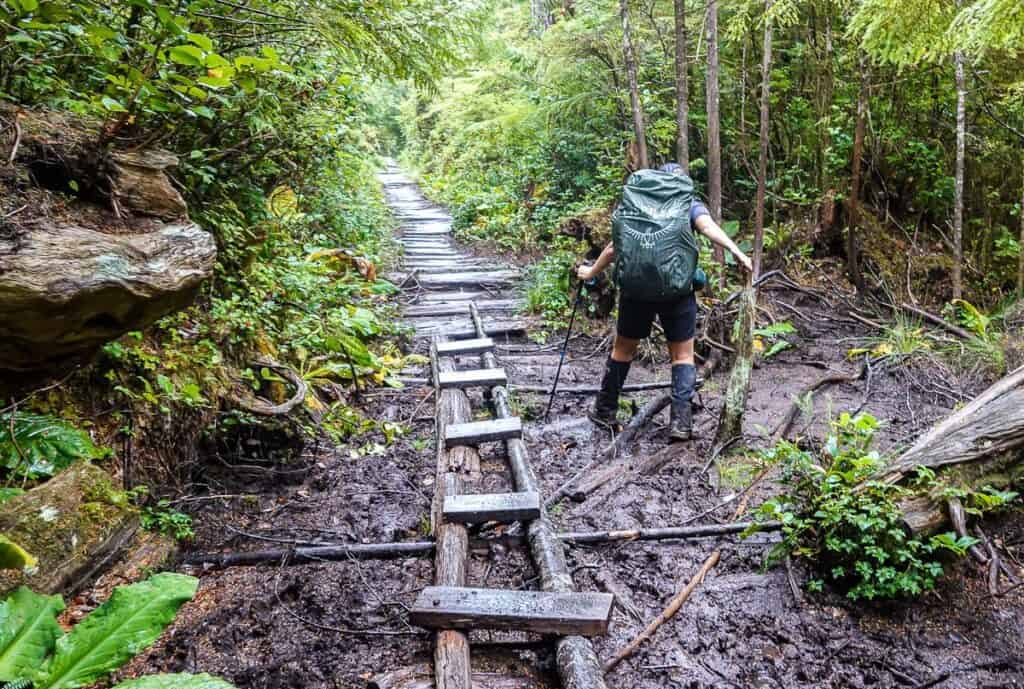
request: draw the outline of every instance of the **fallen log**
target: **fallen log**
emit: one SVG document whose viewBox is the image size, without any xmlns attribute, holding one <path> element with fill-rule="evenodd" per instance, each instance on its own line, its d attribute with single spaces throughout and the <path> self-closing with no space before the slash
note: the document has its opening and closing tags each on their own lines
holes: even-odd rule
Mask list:
<svg viewBox="0 0 1024 689">
<path fill-rule="evenodd" d="M 932 533 L 946 524 L 949 515 L 941 492 L 948 486 L 976 492 L 986 486 L 1005 488 L 1024 478 L 1024 366 L 994 384 L 964 407 L 948 416 L 925 433 L 908 449 L 876 474 L 875 479 L 895 484 L 917 473 L 918 467 L 924 467 L 936 472 L 939 487 L 930 494 L 907 499 L 901 504 L 907 529 L 914 534 Z"/>
<path fill-rule="evenodd" d="M 639 431 L 647 425 L 653 417 L 667 406 L 671 400 L 670 393 L 664 393 L 648 403 L 636 414 L 623 431 L 599 456 L 590 462 L 556 489 L 545 502 L 545 508 L 553 505 L 569 494 L 585 496 L 588 491 L 577 493 L 572 486 L 583 476 L 590 475 L 594 468 L 609 461 L 615 457 L 620 449 L 628 447 Z M 611 476 L 606 473 L 601 475 Z"/>
<path fill-rule="evenodd" d="M 933 324 L 938 326 L 955 335 L 963 339 L 970 340 L 975 339 L 974 335 L 964 329 L 950 323 L 938 316 L 929 312 L 907 303 L 902 303 L 901 307 L 904 311 L 917 316 Z"/>
<path fill-rule="evenodd" d="M 601 504 L 617 490 L 642 476 L 657 473 L 667 464 L 686 452 L 688 445 L 680 444 L 672 444 L 647 457 L 639 458 L 632 458 L 611 464 L 590 474 L 572 491 L 571 499 L 584 503 L 575 510 L 575 514 L 582 515 L 588 514 Z"/>
<path fill-rule="evenodd" d="M 348 544 L 269 549 L 245 552 L 191 554 L 181 560 L 182 566 L 193 567 L 203 566 L 220 567 L 271 565 L 295 565 L 356 559 L 384 559 L 425 556 L 434 553 L 436 546 L 435 541 L 411 541 L 367 544 Z M 739 523 L 633 529 L 616 529 L 580 532 L 560 532 L 555 536 L 566 545 L 611 543 L 629 541 L 679 540 L 738 534 L 753 526 L 750 522 Z M 758 525 L 759 531 L 776 531 L 782 526 L 777 521 Z M 473 544 L 489 544 L 495 539 L 478 539 Z"/>
</svg>

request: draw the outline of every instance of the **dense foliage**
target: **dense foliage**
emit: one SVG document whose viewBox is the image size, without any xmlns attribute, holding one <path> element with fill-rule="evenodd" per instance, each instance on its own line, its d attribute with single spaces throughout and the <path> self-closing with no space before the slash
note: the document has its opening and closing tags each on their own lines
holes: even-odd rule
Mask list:
<svg viewBox="0 0 1024 689">
<path fill-rule="evenodd" d="M 868 121 L 863 159 L 861 232 L 868 285 L 939 302 L 949 300 L 957 101 L 952 52 L 964 53 L 968 80 L 964 244 L 964 293 L 971 302 L 992 307 L 1015 287 L 1022 228 L 1024 89 L 1020 76 L 1024 19 L 1015 3 L 986 0 L 956 4 L 950 1 L 817 0 L 775 3 L 771 16 L 775 30 L 771 86 L 767 250 L 795 251 L 809 245 L 820 255 L 844 256 L 858 96 L 866 88 Z M 410 155 L 440 198 L 453 205 L 458 226 L 469 236 L 494 238 L 506 246 L 526 247 L 549 241 L 568 217 L 598 227 L 630 164 L 629 91 L 624 69 L 619 3 L 606 0 L 546 2 L 551 27 L 541 30 L 524 2 L 498 2 L 472 70 L 448 78 L 437 91 L 417 91 L 405 104 L 403 114 Z M 756 180 L 763 2 L 720 2 L 724 217 L 741 223 L 740 236 L 749 239 Z M 630 4 L 651 164 L 673 159 L 676 133 L 673 3 L 662 0 L 636 0 Z M 686 3 L 690 164 L 699 187 L 707 189 L 704 2 Z"/>
<path fill-rule="evenodd" d="M 97 151 L 153 145 L 174 151 L 181 161 L 173 179 L 188 200 L 192 219 L 216 236 L 219 252 L 216 274 L 193 308 L 169 317 L 147 332 L 132 334 L 107 346 L 100 367 L 111 399 L 153 423 L 173 412 L 192 411 L 207 418 L 243 381 L 264 397 L 284 394 L 279 378 L 252 362 L 269 357 L 292 367 L 317 386 L 307 402 L 324 429 L 338 437 L 375 425 L 360 418 L 346 402 L 353 376 L 383 382 L 403 362 L 396 348 L 381 337 L 394 332 L 386 307 L 390 287 L 376 279 L 377 270 L 389 260 L 391 225 L 375 175 L 382 145 L 395 137 L 376 82 L 395 78 L 424 88 L 456 64 L 477 10 L 473 3 L 427 0 L 301 2 L 264 0 L 240 3 L 222 0 L 88 2 L 4 0 L 0 4 L 0 98 L 24 108 L 50 108 L 74 113 L 95 126 Z M 64 414 L 60 401 L 35 400 L 38 407 Z M 244 413 L 226 419 L 253 423 Z"/>
</svg>

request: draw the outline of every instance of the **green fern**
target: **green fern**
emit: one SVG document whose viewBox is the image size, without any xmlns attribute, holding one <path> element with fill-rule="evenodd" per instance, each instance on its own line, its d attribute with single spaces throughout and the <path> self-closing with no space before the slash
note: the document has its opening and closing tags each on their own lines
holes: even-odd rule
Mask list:
<svg viewBox="0 0 1024 689">
<path fill-rule="evenodd" d="M 98 447 L 94 444 L 88 434 L 54 417 L 27 413 L 17 413 L 14 418 L 14 435 L 12 443 L 11 430 L 11 415 L 0 413 L 0 467 L 5 468 L 15 476 L 32 480 L 53 475 L 77 461 L 98 459 L 106 456 L 109 451 Z"/>
</svg>

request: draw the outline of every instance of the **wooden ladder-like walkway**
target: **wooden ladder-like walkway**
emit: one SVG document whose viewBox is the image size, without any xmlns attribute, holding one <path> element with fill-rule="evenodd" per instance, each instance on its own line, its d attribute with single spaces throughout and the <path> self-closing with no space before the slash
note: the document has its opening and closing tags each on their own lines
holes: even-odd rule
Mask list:
<svg viewBox="0 0 1024 689">
<path fill-rule="evenodd" d="M 512 413 L 505 371 L 499 366 L 478 309 L 472 301 L 466 307 L 475 332 L 469 333 L 471 339 L 450 342 L 435 334 L 430 351 L 436 403 L 437 475 L 431 523 L 436 541 L 435 586 L 422 590 L 411 610 L 410 619 L 416 625 L 436 629 L 435 668 L 437 689 L 471 689 L 469 629 L 516 630 L 555 635 L 558 670 L 565 687 L 605 689 L 602 668 L 587 637 L 606 633 L 614 602 L 611 594 L 576 592 L 564 557 L 563 546 L 545 512 L 522 434 L 522 420 Z M 526 528 L 532 556 L 540 576 L 541 591 L 467 588 L 468 524 L 520 521 Z M 516 492 L 497 494 L 475 494 L 469 489 L 480 477 L 479 443 L 504 441 Z M 468 388 L 484 388 L 494 419 L 473 421 Z M 454 357 L 477 358 L 480 368 L 456 371 Z"/>
</svg>

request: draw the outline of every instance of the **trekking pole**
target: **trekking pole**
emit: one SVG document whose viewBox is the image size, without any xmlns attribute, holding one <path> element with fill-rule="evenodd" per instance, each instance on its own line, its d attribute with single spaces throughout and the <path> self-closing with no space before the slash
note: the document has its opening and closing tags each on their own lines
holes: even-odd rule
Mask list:
<svg viewBox="0 0 1024 689">
<path fill-rule="evenodd" d="M 596 283 L 595 279 L 585 282 L 581 280 L 577 289 L 573 307 L 565 339 L 561 348 L 559 362 L 556 370 L 556 374 L 545 413 L 543 422 L 547 422 L 556 392 L 567 349 L 578 307 L 582 299 L 583 289 L 585 285 L 592 285 Z"/>
</svg>

